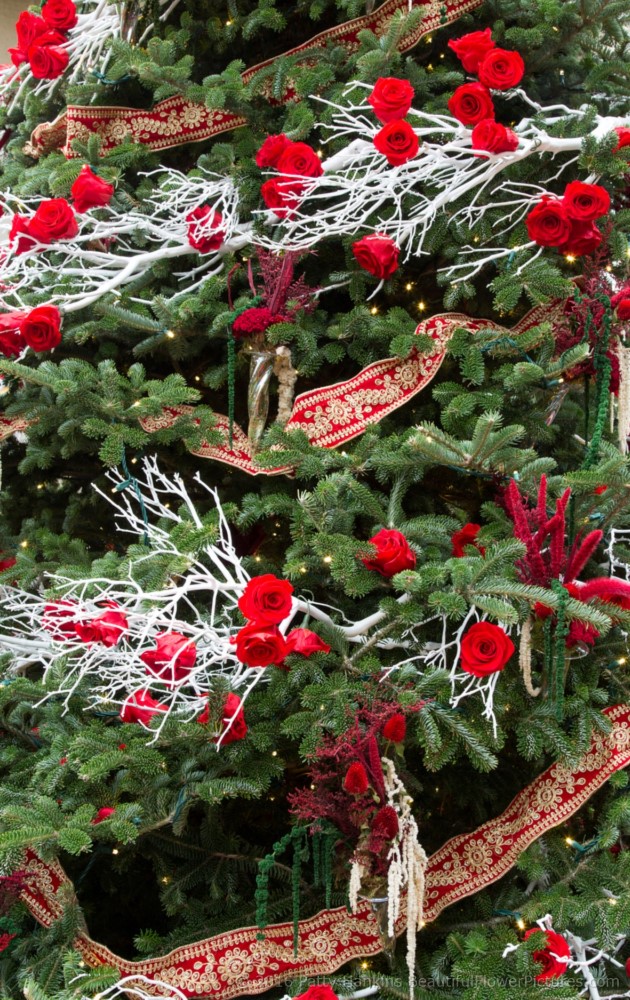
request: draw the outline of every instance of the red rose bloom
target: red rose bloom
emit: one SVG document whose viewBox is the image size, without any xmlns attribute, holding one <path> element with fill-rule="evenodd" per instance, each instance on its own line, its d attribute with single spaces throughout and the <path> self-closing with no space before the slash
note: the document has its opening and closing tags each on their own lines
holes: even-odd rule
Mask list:
<svg viewBox="0 0 630 1000">
<path fill-rule="evenodd" d="M 494 119 L 495 111 L 491 94 L 487 87 L 480 83 L 476 82 L 460 85 L 454 92 L 447 105 L 452 115 L 463 124 L 467 126 L 473 126 L 487 119 Z"/>
<path fill-rule="evenodd" d="M 563 253 L 572 255 L 576 257 L 591 253 L 598 248 L 602 241 L 602 234 L 593 223 L 584 223 L 571 220 L 571 230 L 569 238 L 566 243 L 562 245 L 561 249 Z"/>
<path fill-rule="evenodd" d="M 18 355 L 25 349 L 26 345 L 22 339 L 19 330 L 20 322 L 29 314 L 19 311 L 13 311 L 8 313 L 0 314 L 0 353 L 7 357 L 12 357 Z"/>
<path fill-rule="evenodd" d="M 146 665 L 149 672 L 171 684 L 185 680 L 195 665 L 197 652 L 196 645 L 191 639 L 177 632 L 167 632 L 156 634 L 156 648 L 140 654 L 140 658 Z"/>
<path fill-rule="evenodd" d="M 294 210 L 299 204 L 304 191 L 304 183 L 298 180 L 290 181 L 273 177 L 262 184 L 261 194 L 267 208 L 272 209 L 278 218 L 291 217 Z"/>
<path fill-rule="evenodd" d="M 372 833 L 389 840 L 393 839 L 399 831 L 399 823 L 398 816 L 395 809 L 391 806 L 384 806 L 377 812 L 372 821 L 371 826 Z"/>
<path fill-rule="evenodd" d="M 457 557 L 461 557 L 465 556 L 465 545 L 471 545 L 477 548 L 481 555 L 485 555 L 485 548 L 476 544 L 476 539 L 478 534 L 481 529 L 480 525 L 472 523 L 467 523 L 458 531 L 454 532 L 451 538 L 452 546 L 452 556 Z"/>
<path fill-rule="evenodd" d="M 626 288 L 612 297 L 611 302 L 612 307 L 616 310 L 617 317 L 621 322 L 630 319 L 630 289 Z"/>
<path fill-rule="evenodd" d="M 352 249 L 354 256 L 362 268 L 379 279 L 389 278 L 396 270 L 398 266 L 399 249 L 391 238 L 383 234 L 375 233 L 364 237 L 354 243 Z"/>
<path fill-rule="evenodd" d="M 76 610 L 76 602 L 60 600 L 45 604 L 42 620 L 42 626 L 49 632 L 55 641 L 64 641 L 76 638 L 75 620 Z"/>
<path fill-rule="evenodd" d="M 238 606 L 244 616 L 258 625 L 278 624 L 289 615 L 292 605 L 293 586 L 289 581 L 277 578 L 273 573 L 251 578 L 238 602 Z"/>
<path fill-rule="evenodd" d="M 613 131 L 616 133 L 618 140 L 617 144 L 613 150 L 613 152 L 617 152 L 622 148 L 630 145 L 630 128 L 626 127 L 616 127 Z"/>
<path fill-rule="evenodd" d="M 481 61 L 490 50 L 495 48 L 495 43 L 492 39 L 490 27 L 480 31 L 475 31 L 448 42 L 448 46 L 460 60 L 464 69 L 467 73 L 476 74 Z"/>
<path fill-rule="evenodd" d="M 187 214 L 186 219 L 188 226 L 187 237 L 191 246 L 203 255 L 209 253 L 220 248 L 226 236 L 225 230 L 220 228 L 223 222 L 222 216 L 207 205 L 201 205 Z"/>
<path fill-rule="evenodd" d="M 15 566 L 17 561 L 15 557 L 11 556 L 0 560 L 0 572 L 3 572 Z"/>
<path fill-rule="evenodd" d="M 481 150 L 496 154 L 517 150 L 519 141 L 517 135 L 510 129 L 491 119 L 485 119 L 477 124 L 472 131 L 471 144 L 473 149 Z"/>
<path fill-rule="evenodd" d="M 362 558 L 363 564 L 369 569 L 377 572 L 384 577 L 389 578 L 402 571 L 416 568 L 416 556 L 402 533 L 394 529 L 381 529 L 368 541 L 377 548 L 377 552 L 373 556 Z"/>
<path fill-rule="evenodd" d="M 241 699 L 235 693 L 229 692 L 226 697 L 222 712 L 221 731 L 226 733 L 221 740 L 223 746 L 243 739 L 248 734 Z M 197 719 L 198 723 L 207 725 L 211 719 L 208 705 Z M 218 742 L 219 736 L 215 736 L 211 742 Z M 230 728 L 225 732 L 225 728 L 231 720 Z"/>
<path fill-rule="evenodd" d="M 277 323 L 287 321 L 287 317 L 280 315 L 274 315 L 266 306 L 261 307 L 253 307 L 246 309 L 236 317 L 232 326 L 232 332 L 235 337 L 240 337 L 262 333 L 270 326 Z"/>
<path fill-rule="evenodd" d="M 54 349 L 61 341 L 61 317 L 57 306 L 39 306 L 30 311 L 20 324 L 20 334 L 23 340 L 32 350 L 39 352 Z"/>
<path fill-rule="evenodd" d="M 510 51 L 500 48 L 495 48 L 486 53 L 478 68 L 478 74 L 480 82 L 489 88 L 502 91 L 508 90 L 518 85 L 522 79 L 525 69 L 524 61 L 518 52 Z"/>
<path fill-rule="evenodd" d="M 268 136 L 256 154 L 255 161 L 258 167 L 262 168 L 273 167 L 277 167 L 278 161 L 284 150 L 292 143 L 285 134 L 281 134 L 273 136 Z"/>
<path fill-rule="evenodd" d="M 120 715 L 122 722 L 127 723 L 141 723 L 148 726 L 153 716 L 165 711 L 165 707 L 158 702 L 149 694 L 147 690 L 138 690 L 130 695 L 126 700 L 121 708 Z"/>
<path fill-rule="evenodd" d="M 46 0 L 42 8 L 41 14 L 44 20 L 49 27 L 61 31 L 67 31 L 76 26 L 78 18 L 75 5 L 73 0 Z"/>
<path fill-rule="evenodd" d="M 14 65 L 18 66 L 27 60 L 27 56 L 28 50 L 37 37 L 47 32 L 48 27 L 43 18 L 28 11 L 22 11 L 19 16 L 16 25 L 17 43 L 16 47 L 8 50 Z"/>
<path fill-rule="evenodd" d="M 317 177 L 323 175 L 323 170 L 321 162 L 315 151 L 308 144 L 301 142 L 290 142 L 282 152 L 275 166 L 280 173 L 305 177 Z"/>
<path fill-rule="evenodd" d="M 236 636 L 236 655 L 241 662 L 250 667 L 263 667 L 282 664 L 288 652 L 285 639 L 276 625 L 267 626 L 257 623 L 253 623 L 242 628 Z"/>
<path fill-rule="evenodd" d="M 110 610 L 86 623 L 76 623 L 76 629 L 77 635 L 81 641 L 86 643 L 99 642 L 109 648 L 117 645 L 123 635 L 128 629 L 128 619 L 124 613 L 114 610 Z"/>
<path fill-rule="evenodd" d="M 560 247 L 568 241 L 571 235 L 571 224 L 564 201 L 545 195 L 541 200 L 528 214 L 525 221 L 530 239 L 540 246 L 549 247 Z"/>
<path fill-rule="evenodd" d="M 304 628 L 297 628 L 288 633 L 286 637 L 287 653 L 298 653 L 304 656 L 308 657 L 316 652 L 322 652 L 326 653 L 330 652 L 331 648 L 321 637 L 311 630 Z"/>
<path fill-rule="evenodd" d="M 607 491 L 609 486 L 605 485 L 600 485 L 596 487 L 595 487 L 593 491 L 594 495 L 601 495 Z"/>
<path fill-rule="evenodd" d="M 71 188 L 71 195 L 75 211 L 81 214 L 93 208 L 108 205 L 114 192 L 114 186 L 96 175 L 86 163 L 82 168 Z"/>
<path fill-rule="evenodd" d="M 66 39 L 60 32 L 51 30 L 36 38 L 29 48 L 27 55 L 32 74 L 37 79 L 54 79 L 60 76 L 68 66 L 69 60 L 69 54 L 65 45 Z"/>
<path fill-rule="evenodd" d="M 568 944 L 562 935 L 552 930 L 541 931 L 533 928 L 525 933 L 524 937 L 525 941 L 533 934 L 545 934 L 546 947 L 533 953 L 533 959 L 542 965 L 542 970 L 535 978 L 538 983 L 561 977 L 567 970 L 567 963 L 571 956 L 571 952 Z"/>
<path fill-rule="evenodd" d="M 34 215 L 28 222 L 28 234 L 40 243 L 46 245 L 62 240 L 71 239 L 78 234 L 78 226 L 74 211 L 66 199 L 62 198 L 56 198 L 41 202 Z"/>
<path fill-rule="evenodd" d="M 600 185 L 586 183 L 578 180 L 568 183 L 565 189 L 563 200 L 566 206 L 569 217 L 573 220 L 581 222 L 591 222 L 606 214 L 610 208 L 610 196 L 606 189 Z"/>
<path fill-rule="evenodd" d="M 116 810 L 111 807 L 103 807 L 98 810 L 96 815 L 91 821 L 92 825 L 96 825 L 108 819 L 115 814 Z"/>
<path fill-rule="evenodd" d="M 326 984 L 320 985 L 312 985 L 302 994 L 294 998 L 294 1000 L 338 1000 L 337 996 L 330 985 Z"/>
<path fill-rule="evenodd" d="M 419 147 L 418 137 L 410 125 L 405 120 L 395 120 L 387 123 L 374 137 L 373 142 L 377 150 L 385 156 L 389 164 L 393 166 L 402 165 L 417 155 Z"/>
<path fill-rule="evenodd" d="M 394 120 L 402 119 L 407 115 L 414 97 L 414 87 L 406 80 L 389 77 L 387 78 L 379 78 L 376 82 L 368 100 L 377 118 L 384 124 Z"/>
<path fill-rule="evenodd" d="M 384 738 L 394 743 L 400 743 L 404 741 L 406 733 L 406 723 L 405 716 L 401 713 L 396 713 L 389 718 L 384 724 L 381 731 Z"/>
<path fill-rule="evenodd" d="M 514 645 L 509 637 L 501 627 L 488 622 L 484 621 L 472 625 L 464 635 L 461 644 L 460 666 L 463 671 L 477 677 L 482 678 L 502 670 L 514 652 Z"/>
<path fill-rule="evenodd" d="M 366 792 L 369 785 L 367 773 L 364 766 L 361 762 L 352 762 L 349 767 L 344 778 L 343 785 L 345 791 L 353 795 L 360 795 Z"/>
<path fill-rule="evenodd" d="M 29 220 L 24 216 L 17 214 L 13 214 L 9 237 L 9 242 L 12 246 L 15 243 L 14 251 L 16 255 L 27 252 L 34 247 L 36 241 L 30 237 L 29 226 Z"/>
</svg>

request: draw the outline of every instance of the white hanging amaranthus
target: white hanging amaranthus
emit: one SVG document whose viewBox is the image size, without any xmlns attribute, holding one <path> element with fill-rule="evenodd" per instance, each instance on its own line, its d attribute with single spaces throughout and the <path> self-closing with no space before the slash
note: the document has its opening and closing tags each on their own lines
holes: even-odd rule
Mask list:
<svg viewBox="0 0 630 1000">
<path fill-rule="evenodd" d="M 270 209 L 261 213 L 268 223 L 276 225 L 272 236 L 261 235 L 261 243 L 276 251 L 309 249 L 325 239 L 375 231 L 391 237 L 406 257 L 431 253 L 425 240 L 438 218 L 448 219 L 449 226 L 461 223 L 473 230 L 492 209 L 501 211 L 501 224 L 494 234 L 500 242 L 494 245 L 464 246 L 459 253 L 466 261 L 444 267 L 443 272 L 454 282 L 470 280 L 488 263 L 524 250 L 535 250 L 534 259 L 544 251 L 531 240 L 518 246 L 505 245 L 512 230 L 547 191 L 545 184 L 551 183 L 578 159 L 585 137 L 557 137 L 550 134 L 562 121 L 574 126 L 591 115 L 591 108 L 575 110 L 563 105 L 542 106 L 530 100 L 522 89 L 504 93 L 502 97 L 523 99 L 534 111 L 534 117 L 522 120 L 515 128 L 519 143 L 516 150 L 495 155 L 472 149 L 471 130 L 451 116 L 410 109 L 407 117 L 421 143 L 417 156 L 398 166 L 391 166 L 372 141 L 381 128 L 367 103 L 352 106 L 323 101 L 333 111 L 332 122 L 318 123 L 328 134 L 327 142 L 349 139 L 347 147 L 323 161 L 323 176 L 305 179 L 300 204 L 280 222 Z M 547 154 L 560 158 L 557 168 L 542 184 L 520 184 L 503 178 L 515 164 Z M 628 117 L 596 117 L 589 137 L 600 139 L 618 127 L 628 126 Z M 294 183 L 296 178 L 274 173 L 280 182 Z M 371 89 L 370 85 L 354 82 L 345 94 L 358 88 Z M 451 215 L 452 205 L 461 204 Z"/>
</svg>

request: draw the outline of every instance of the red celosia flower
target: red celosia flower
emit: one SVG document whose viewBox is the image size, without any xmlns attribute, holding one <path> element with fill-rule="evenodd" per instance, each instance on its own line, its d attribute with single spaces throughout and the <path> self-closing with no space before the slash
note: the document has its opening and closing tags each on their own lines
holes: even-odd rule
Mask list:
<svg viewBox="0 0 630 1000">
<path fill-rule="evenodd" d="M 382 735 L 388 740 L 395 743 L 400 743 L 404 741 L 406 733 L 406 721 L 404 715 L 400 713 L 396 713 L 387 720 L 383 726 L 382 731 Z"/>
<path fill-rule="evenodd" d="M 398 816 L 394 808 L 388 805 L 381 808 L 376 814 L 372 821 L 371 828 L 373 834 L 383 837 L 388 840 L 392 840 L 396 836 L 399 831 L 399 823 Z"/>
<path fill-rule="evenodd" d="M 358 795 L 365 793 L 369 785 L 367 773 L 363 765 L 359 762 L 353 762 L 349 767 L 343 782 L 343 787 L 349 794 Z"/>
</svg>

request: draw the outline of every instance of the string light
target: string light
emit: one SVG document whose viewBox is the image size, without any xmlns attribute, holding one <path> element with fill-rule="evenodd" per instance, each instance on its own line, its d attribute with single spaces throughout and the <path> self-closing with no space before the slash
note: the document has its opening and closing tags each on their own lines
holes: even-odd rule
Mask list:
<svg viewBox="0 0 630 1000">
<path fill-rule="evenodd" d="M 330 555 L 325 555 L 327 556 L 323 557 L 323 562 L 327 564 L 330 564 L 332 561 L 332 556 Z"/>
<path fill-rule="evenodd" d="M 526 925 L 525 922 L 521 916 L 516 922 L 516 925 L 519 930 L 525 930 Z"/>
<path fill-rule="evenodd" d="M 117 855 L 119 854 L 119 850 L 116 848 L 112 849 L 112 855 Z"/>
<path fill-rule="evenodd" d="M 423 301 L 419 301 L 417 307 L 420 311 L 425 311 L 426 309 L 426 303 Z"/>
<path fill-rule="evenodd" d="M 406 291 L 411 291 L 413 287 L 413 283 L 412 282 L 408 282 L 405 286 Z"/>
<path fill-rule="evenodd" d="M 277 750 L 273 750 L 271 754 L 272 757 L 276 757 L 278 754 Z"/>
<path fill-rule="evenodd" d="M 40 490 L 44 488 L 44 484 L 43 483 L 39 483 L 38 485 L 37 483 L 37 489 Z"/>
<path fill-rule="evenodd" d="M 257 556 L 254 557 L 256 562 L 260 562 L 261 561 L 261 557 L 257 555 Z"/>
<path fill-rule="evenodd" d="M 165 876 L 161 878 L 161 882 L 164 884 L 169 884 L 171 880 L 170 879 L 168 876 Z"/>
<path fill-rule="evenodd" d="M 370 964 L 366 961 L 362 961 L 360 964 L 360 968 L 363 970 L 369 970 L 370 966 Z"/>
<path fill-rule="evenodd" d="M 166 333 L 166 337 L 169 339 L 174 339 L 176 336 L 175 332 L 171 330 L 167 330 Z"/>
<path fill-rule="evenodd" d="M 370 310 L 371 315 L 375 315 L 378 314 L 379 311 L 377 306 L 373 306 Z"/>
<path fill-rule="evenodd" d="M 228 27 L 232 25 L 232 21 L 231 20 L 227 20 L 225 23 L 225 26 Z"/>
<path fill-rule="evenodd" d="M 24 540 L 20 542 L 20 547 L 24 549 L 26 549 L 27 548 L 29 544 L 28 540 Z"/>
<path fill-rule="evenodd" d="M 307 568 L 305 566 L 301 566 L 299 571 L 304 574 L 305 573 L 307 572 Z"/>
<path fill-rule="evenodd" d="M 570 254 L 566 254 L 565 256 L 565 260 L 569 263 L 571 264 L 575 263 L 576 259 L 575 255 Z"/>
<path fill-rule="evenodd" d="M 195 376 L 194 379 L 196 382 L 200 382 L 201 380 L 200 376 Z"/>
</svg>

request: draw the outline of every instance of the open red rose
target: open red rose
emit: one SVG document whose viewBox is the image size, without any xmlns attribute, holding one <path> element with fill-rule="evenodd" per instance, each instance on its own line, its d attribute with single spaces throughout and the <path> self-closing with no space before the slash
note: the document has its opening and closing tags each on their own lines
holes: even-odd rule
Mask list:
<svg viewBox="0 0 630 1000">
<path fill-rule="evenodd" d="M 613 150 L 613 152 L 617 152 L 622 148 L 630 145 L 630 127 L 616 127 L 613 131 L 616 133 L 618 140 L 617 144 Z"/>
<path fill-rule="evenodd" d="M 219 249 L 224 241 L 226 235 L 225 230 L 221 228 L 223 221 L 222 216 L 207 205 L 200 205 L 185 216 L 188 224 L 187 237 L 191 246 L 203 255 Z"/>
<path fill-rule="evenodd" d="M 296 628 L 289 632 L 286 638 L 287 653 L 298 653 L 307 657 L 317 652 L 330 652 L 331 648 L 321 637 L 311 630 L 304 628 Z"/>
<path fill-rule="evenodd" d="M 284 134 L 280 134 L 267 137 L 258 151 L 255 158 L 256 165 L 261 168 L 276 167 L 279 159 L 286 148 L 291 144 L 291 140 Z"/>
<path fill-rule="evenodd" d="M 502 670 L 515 651 L 514 644 L 502 628 L 487 621 L 475 623 L 470 627 L 462 638 L 461 647 L 460 666 L 463 671 L 477 677 L 482 678 Z"/>
<path fill-rule="evenodd" d="M 610 208 L 610 196 L 607 190 L 601 185 L 587 183 L 577 180 L 571 182 L 566 186 L 563 198 L 569 217 L 573 220 L 581 222 L 591 222 L 606 214 Z"/>
<path fill-rule="evenodd" d="M 232 334 L 238 338 L 262 333 L 272 325 L 278 323 L 287 321 L 287 317 L 277 314 L 273 314 L 269 308 L 265 306 L 253 307 L 246 309 L 235 318 L 232 327 Z"/>
<path fill-rule="evenodd" d="M 476 74 L 481 61 L 490 50 L 495 48 L 495 43 L 492 39 L 490 27 L 486 29 L 469 33 L 457 39 L 449 40 L 448 46 L 460 60 L 464 69 L 467 73 Z"/>
<path fill-rule="evenodd" d="M 78 226 L 74 211 L 66 199 L 62 198 L 48 199 L 41 202 L 33 216 L 28 222 L 28 234 L 40 243 L 46 245 L 62 240 L 71 239 L 78 234 Z"/>
<path fill-rule="evenodd" d="M 19 16 L 16 24 L 17 42 L 16 47 L 8 50 L 14 65 L 18 66 L 27 60 L 28 50 L 37 37 L 47 32 L 48 26 L 43 18 L 28 11 L 22 11 Z"/>
<path fill-rule="evenodd" d="M 272 574 L 265 574 L 250 579 L 242 595 L 238 601 L 238 606 L 244 616 L 258 625 L 278 624 L 290 614 L 292 603 L 293 585 L 287 580 L 280 579 Z"/>
<path fill-rule="evenodd" d="M 97 812 L 95 817 L 91 821 L 92 825 L 97 825 L 102 822 L 108 819 L 115 814 L 116 810 L 111 807 L 101 807 Z"/>
<path fill-rule="evenodd" d="M 14 311 L 0 314 L 0 353 L 7 357 L 12 357 L 18 355 L 25 349 L 26 345 L 21 336 L 19 329 L 20 323 L 25 319 L 28 314 L 22 311 Z"/>
<path fill-rule="evenodd" d="M 377 150 L 384 155 L 391 166 L 398 166 L 404 164 L 417 155 L 419 147 L 418 137 L 410 125 L 405 120 L 394 120 L 387 123 L 374 137 L 373 142 Z"/>
<path fill-rule="evenodd" d="M 30 311 L 20 324 L 20 335 L 25 344 L 35 351 L 39 352 L 53 349 L 61 343 L 61 317 L 57 306 L 39 306 Z"/>
<path fill-rule="evenodd" d="M 195 665 L 197 652 L 195 643 L 189 638 L 177 632 L 167 632 L 156 634 L 156 648 L 140 654 L 140 658 L 146 665 L 149 672 L 171 684 L 185 680 Z"/>
<path fill-rule="evenodd" d="M 148 726 L 155 715 L 165 712 L 166 708 L 151 696 L 148 691 L 141 689 L 131 694 L 126 700 L 121 708 L 120 715 L 122 722 L 127 723 L 141 723 Z"/>
<path fill-rule="evenodd" d="M 301 142 L 290 142 L 282 152 L 275 166 L 280 173 L 305 177 L 317 177 L 323 175 L 323 170 L 321 162 L 315 151 L 308 144 Z"/>
<path fill-rule="evenodd" d="M 384 738 L 394 743 L 400 743 L 404 741 L 406 733 L 406 723 L 405 716 L 399 712 L 391 716 L 384 724 L 381 731 Z"/>
<path fill-rule="evenodd" d="M 467 126 L 474 126 L 487 119 L 495 119 L 495 110 L 491 94 L 487 87 L 480 83 L 475 82 L 461 85 L 454 92 L 448 102 L 448 107 L 452 115 L 463 124 Z"/>
<path fill-rule="evenodd" d="M 327 984 L 323 984 L 319 985 L 312 985 L 302 994 L 294 998 L 294 1000 L 338 1000 L 338 996 L 334 992 L 331 986 Z"/>
<path fill-rule="evenodd" d="M 352 249 L 355 258 L 364 270 L 380 279 L 389 278 L 396 270 L 398 266 L 399 249 L 391 238 L 383 234 L 377 233 L 365 236 L 353 244 Z"/>
<path fill-rule="evenodd" d="M 392 77 L 385 77 L 377 80 L 367 101 L 372 107 L 377 118 L 384 124 L 394 120 L 402 119 L 407 115 L 414 97 L 414 89 L 409 81 Z"/>
<path fill-rule="evenodd" d="M 221 731 L 224 735 L 220 741 L 223 746 L 243 739 L 248 732 L 240 697 L 231 691 L 226 697 L 222 710 Z M 208 705 L 197 718 L 197 722 L 204 725 L 208 724 L 210 720 L 210 711 Z M 215 736 L 211 742 L 218 742 L 219 736 Z M 230 722 L 229 729 L 225 729 Z"/>
<path fill-rule="evenodd" d="M 616 310 L 617 318 L 621 321 L 625 321 L 630 319 L 630 288 L 626 288 L 611 298 L 611 306 Z"/>
<path fill-rule="evenodd" d="M 288 652 L 285 640 L 277 626 L 273 625 L 266 626 L 258 623 L 253 623 L 242 628 L 236 636 L 236 655 L 241 662 L 250 667 L 263 667 L 282 664 Z"/>
<path fill-rule="evenodd" d="M 2 559 L 0 557 L 0 572 L 3 572 L 11 568 L 16 565 L 17 561 L 15 557 L 11 556 Z"/>
<path fill-rule="evenodd" d="M 95 174 L 90 166 L 85 164 L 71 187 L 71 195 L 75 211 L 81 214 L 93 208 L 108 205 L 114 193 L 114 185 L 107 182 Z"/>
<path fill-rule="evenodd" d="M 64 641 L 76 639 L 76 618 L 77 606 L 74 601 L 58 600 L 46 604 L 42 618 L 42 627 L 49 631 L 54 641 Z"/>
<path fill-rule="evenodd" d="M 514 131 L 491 119 L 485 119 L 477 124 L 472 131 L 471 144 L 473 149 L 481 150 L 496 154 L 513 151 L 518 148 L 519 140 Z"/>
<path fill-rule="evenodd" d="M 594 252 L 600 245 L 603 238 L 601 233 L 595 225 L 591 222 L 579 222 L 571 219 L 571 230 L 569 238 L 560 248 L 563 253 L 572 255 L 576 257 Z"/>
<path fill-rule="evenodd" d="M 467 523 L 458 531 L 454 532 L 451 538 L 452 546 L 452 556 L 457 557 L 461 557 L 465 556 L 465 548 L 467 545 L 476 547 L 482 556 L 485 554 L 485 548 L 476 544 L 476 539 L 478 534 L 481 529 L 480 525 L 472 523 Z"/>
<path fill-rule="evenodd" d="M 389 578 L 402 571 L 415 568 L 416 562 L 416 556 L 403 534 L 395 529 L 381 529 L 368 541 L 378 549 L 375 555 L 361 559 L 366 568 L 377 572 L 384 577 Z"/>
<path fill-rule="evenodd" d="M 571 233 L 571 224 L 565 203 L 559 199 L 544 195 L 541 200 L 528 214 L 525 221 L 530 239 L 540 246 L 549 247 L 560 247 L 570 239 Z"/>
<path fill-rule="evenodd" d="M 363 764 L 357 761 L 350 764 L 344 778 L 343 785 L 344 790 L 350 794 L 355 795 L 359 795 L 364 794 L 369 785 L 368 775 Z"/>
<path fill-rule="evenodd" d="M 58 31 L 50 30 L 36 38 L 29 48 L 27 55 L 32 74 L 37 79 L 55 79 L 61 75 L 67 67 L 69 62 L 69 53 L 65 43 L 67 38 Z"/>
<path fill-rule="evenodd" d="M 533 953 L 533 959 L 542 965 L 542 971 L 534 977 L 538 983 L 561 977 L 567 970 L 567 963 L 571 956 L 569 945 L 563 936 L 552 930 L 541 931 L 537 928 L 532 928 L 525 933 L 524 937 L 525 941 L 533 934 L 544 934 L 546 942 L 545 947 Z"/>
<path fill-rule="evenodd" d="M 488 51 L 479 64 L 478 73 L 480 82 L 489 88 L 502 91 L 510 89 L 518 85 L 522 79 L 525 69 L 524 61 L 518 52 L 498 48 Z"/>
<path fill-rule="evenodd" d="M 261 194 L 266 206 L 273 211 L 278 218 L 290 217 L 299 204 L 304 191 L 304 183 L 296 179 L 292 181 L 280 178 L 271 178 L 261 185 Z"/>
<path fill-rule="evenodd" d="M 594 646 L 596 639 L 600 636 L 600 632 L 594 626 L 576 621 L 571 621 L 565 642 L 566 649 L 571 649 L 580 644 L 586 646 Z"/>
<path fill-rule="evenodd" d="M 84 643 L 99 642 L 109 648 L 117 645 L 125 632 L 128 631 L 128 619 L 124 613 L 116 610 L 108 610 L 101 615 L 86 622 L 76 624 L 77 637 Z"/>
<path fill-rule="evenodd" d="M 30 236 L 29 227 L 29 219 L 25 216 L 13 214 L 9 235 L 9 242 L 12 246 L 16 255 L 27 252 L 35 246 L 36 240 Z"/>
<path fill-rule="evenodd" d="M 42 8 L 41 14 L 44 20 L 49 27 L 61 31 L 68 31 L 76 26 L 78 18 L 75 3 L 71 0 L 46 0 Z"/>
</svg>

